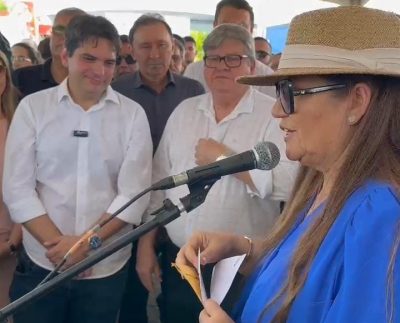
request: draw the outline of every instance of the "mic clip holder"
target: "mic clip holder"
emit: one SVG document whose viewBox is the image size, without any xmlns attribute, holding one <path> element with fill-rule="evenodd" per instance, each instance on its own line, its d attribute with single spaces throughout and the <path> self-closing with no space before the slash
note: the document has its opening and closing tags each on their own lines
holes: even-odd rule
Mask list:
<svg viewBox="0 0 400 323">
<path fill-rule="evenodd" d="M 218 178 L 213 178 L 199 181 L 194 183 L 188 184 L 189 192 L 191 193 L 180 199 L 187 213 L 192 210 L 196 208 L 204 202 L 208 193 L 215 182 L 222 177 L 216 177 Z"/>
<path fill-rule="evenodd" d="M 163 200 L 163 206 L 156 210 L 150 214 L 156 217 L 156 218 L 161 215 L 166 211 L 170 210 L 171 208 L 178 207 L 181 212 L 186 211 L 187 213 L 196 208 L 204 202 L 209 191 L 215 182 L 221 178 L 220 177 L 216 178 L 203 180 L 193 183 L 187 185 L 191 193 L 180 199 L 182 205 L 175 206 L 169 199 Z"/>
</svg>

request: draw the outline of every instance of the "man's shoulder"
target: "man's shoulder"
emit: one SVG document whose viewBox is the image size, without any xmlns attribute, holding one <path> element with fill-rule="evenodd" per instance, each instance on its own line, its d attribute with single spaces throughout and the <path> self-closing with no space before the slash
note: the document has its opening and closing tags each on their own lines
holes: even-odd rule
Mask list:
<svg viewBox="0 0 400 323">
<path fill-rule="evenodd" d="M 178 115 L 183 114 L 188 114 L 193 115 L 200 111 L 198 108 L 207 105 L 208 101 L 210 101 L 210 93 L 205 93 L 199 95 L 187 98 L 180 102 L 176 108 L 173 113 Z"/>
<path fill-rule="evenodd" d="M 199 88 L 203 88 L 202 84 L 198 81 L 194 79 L 187 77 L 183 75 L 174 74 L 174 77 L 177 85 L 184 85 L 188 87 Z"/>
<path fill-rule="evenodd" d="M 58 86 L 34 92 L 23 97 L 20 102 L 17 110 L 22 110 L 31 115 L 31 114 L 36 116 L 35 118 L 41 119 L 43 116 L 48 115 L 51 110 L 54 110 L 58 103 L 58 89 L 57 91 Z"/>
<path fill-rule="evenodd" d="M 255 101 L 256 102 L 265 102 L 272 105 L 275 104 L 276 100 L 275 98 L 265 93 L 260 91 L 260 88 L 252 88 Z"/>
<path fill-rule="evenodd" d="M 43 64 L 35 65 L 18 69 L 13 72 L 12 77 L 13 82 L 16 87 L 21 92 L 21 96 L 23 97 L 32 93 L 46 89 L 51 88 L 58 85 L 54 80 L 51 74 L 50 67 L 51 61 L 47 61 Z"/>
<path fill-rule="evenodd" d="M 255 62 L 255 75 L 269 75 L 274 73 L 274 72 L 271 67 L 268 66 L 257 60 Z"/>
<path fill-rule="evenodd" d="M 13 74 L 18 75 L 24 75 L 22 76 L 29 75 L 41 75 L 42 71 L 43 71 L 44 65 L 42 64 L 37 64 L 39 65 L 35 65 L 24 67 L 14 70 Z"/>
<path fill-rule="evenodd" d="M 17 86 L 22 83 L 29 83 L 33 81 L 40 80 L 43 72 L 43 66 L 44 65 L 40 64 L 39 65 L 35 65 L 21 68 L 14 70 L 12 74 L 12 78 L 14 82 L 15 85 Z"/>
<path fill-rule="evenodd" d="M 113 88 L 112 89 L 117 97 L 120 105 L 124 106 L 128 106 L 140 107 L 140 104 L 136 101 L 132 99 L 126 95 Z"/>
<path fill-rule="evenodd" d="M 196 62 L 190 63 L 186 68 L 184 74 L 184 76 L 191 77 L 198 75 L 200 73 L 202 73 L 203 67 L 203 61 L 198 61 Z"/>
<path fill-rule="evenodd" d="M 141 113 L 141 112 L 145 113 L 143 107 L 139 103 L 128 96 L 120 92 L 113 88 L 112 89 L 112 90 L 115 94 L 117 98 L 118 101 L 118 105 L 123 109 L 121 110 L 126 112 L 126 113 L 135 115 L 137 113 Z"/>
<path fill-rule="evenodd" d="M 188 65 L 187 65 L 186 69 L 187 71 L 196 70 L 203 68 L 204 63 L 202 60 L 200 61 L 193 62 Z"/>
<path fill-rule="evenodd" d="M 127 87 L 132 86 L 132 82 L 134 81 L 135 77 L 135 75 L 133 74 L 127 74 L 119 77 L 111 83 L 112 88 L 115 89 L 123 88 Z"/>
<path fill-rule="evenodd" d="M 52 102 L 57 99 L 59 85 L 56 86 L 37 91 L 27 95 L 22 99 L 23 101 L 32 103 L 33 102 L 43 102 L 43 106 L 44 105 L 49 102 Z"/>
<path fill-rule="evenodd" d="M 134 101 L 137 102 L 142 92 L 140 89 L 135 86 L 136 80 L 135 74 L 128 74 L 120 77 L 116 80 L 111 83 L 111 86 L 113 90 L 129 99 Z"/>
</svg>

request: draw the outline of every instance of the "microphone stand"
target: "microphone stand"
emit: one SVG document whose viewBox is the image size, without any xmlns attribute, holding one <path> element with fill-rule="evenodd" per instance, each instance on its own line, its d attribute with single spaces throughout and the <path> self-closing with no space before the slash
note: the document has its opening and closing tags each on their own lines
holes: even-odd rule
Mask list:
<svg viewBox="0 0 400 323">
<path fill-rule="evenodd" d="M 204 202 L 207 195 L 212 186 L 220 177 L 194 183 L 193 185 L 188 185 L 190 194 L 180 199 L 180 203 L 174 205 L 169 199 L 163 200 L 163 206 L 152 214 L 155 216 L 152 220 L 143 224 L 120 237 L 111 243 L 101 248 L 87 257 L 85 259 L 62 272 L 50 280 L 38 286 L 34 289 L 20 298 L 11 303 L 0 310 L 0 322 L 7 322 L 7 317 L 18 311 L 27 305 L 46 295 L 60 285 L 71 279 L 80 273 L 91 267 L 105 258 L 134 241 L 137 240 L 145 234 L 159 226 L 167 224 L 180 216 L 183 211 L 189 212 L 196 208 Z"/>
</svg>

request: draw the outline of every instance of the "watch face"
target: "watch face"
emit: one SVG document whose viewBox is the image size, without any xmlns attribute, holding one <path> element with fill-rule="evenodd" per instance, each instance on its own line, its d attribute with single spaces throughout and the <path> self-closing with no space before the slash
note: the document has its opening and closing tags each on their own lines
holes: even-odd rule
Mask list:
<svg viewBox="0 0 400 323">
<path fill-rule="evenodd" d="M 95 235 L 91 237 L 90 238 L 89 245 L 92 250 L 94 250 L 100 247 L 102 243 L 102 241 L 100 237 L 96 235 Z"/>
</svg>

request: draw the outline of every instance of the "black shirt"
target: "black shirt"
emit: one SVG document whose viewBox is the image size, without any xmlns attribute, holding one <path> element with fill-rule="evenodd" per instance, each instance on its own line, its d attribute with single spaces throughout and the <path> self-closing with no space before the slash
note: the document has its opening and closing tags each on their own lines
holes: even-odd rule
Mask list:
<svg viewBox="0 0 400 323">
<path fill-rule="evenodd" d="M 140 104 L 144 109 L 149 121 L 154 150 L 157 148 L 167 121 L 174 109 L 185 99 L 205 93 L 204 89 L 200 82 L 186 77 L 171 73 L 168 73 L 168 82 L 164 90 L 159 94 L 151 88 L 143 83 L 139 71 L 132 74 L 123 76 L 116 80 L 112 85 L 113 89 L 133 100 Z"/>
<path fill-rule="evenodd" d="M 20 91 L 21 97 L 24 97 L 30 94 L 46 89 L 59 85 L 54 79 L 51 73 L 51 59 L 49 59 L 43 64 L 31 66 L 26 67 L 15 70 L 12 75 L 13 82 L 16 88 Z"/>
</svg>

